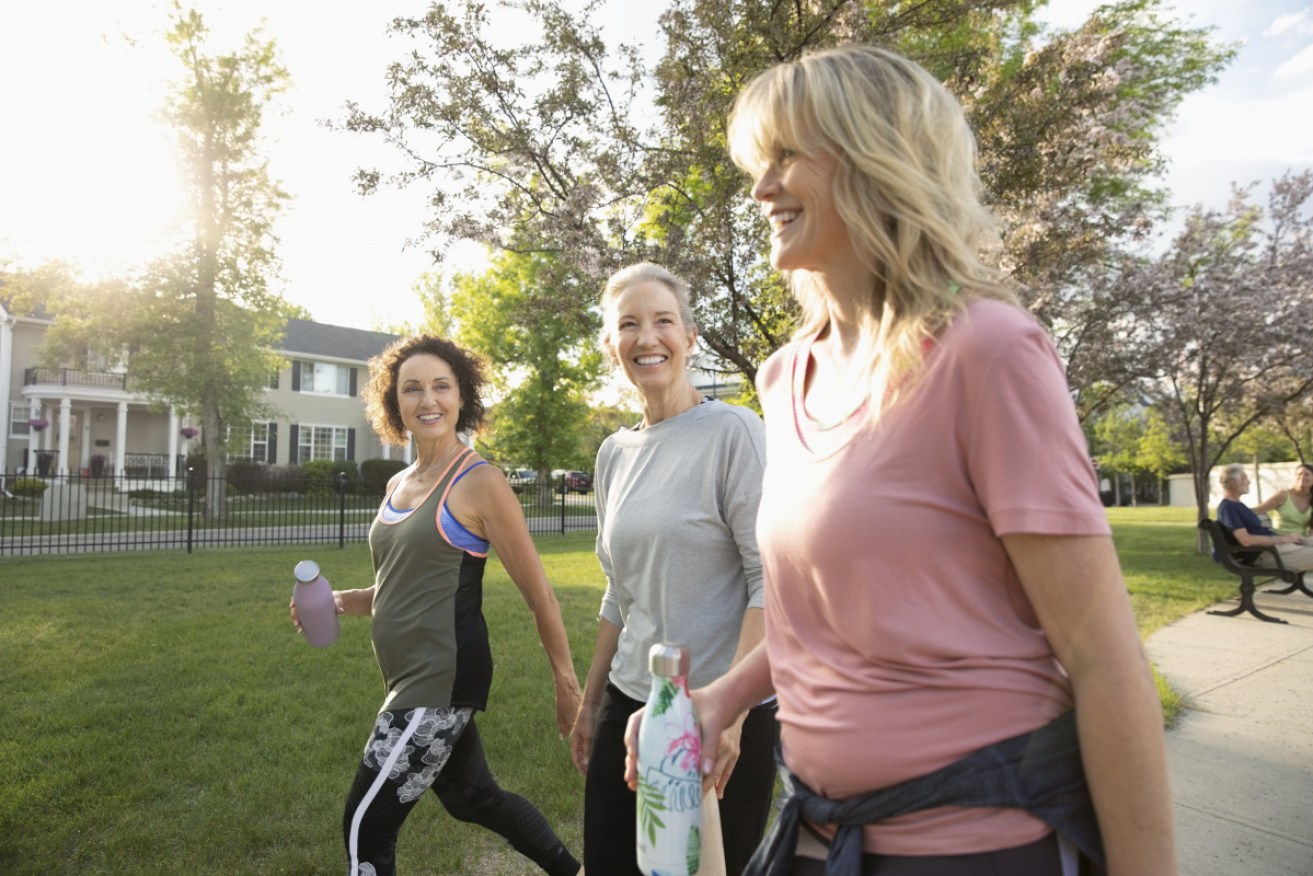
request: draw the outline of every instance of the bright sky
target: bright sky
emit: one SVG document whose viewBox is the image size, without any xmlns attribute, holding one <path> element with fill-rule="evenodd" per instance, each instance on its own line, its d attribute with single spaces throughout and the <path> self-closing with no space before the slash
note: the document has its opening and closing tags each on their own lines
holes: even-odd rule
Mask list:
<svg viewBox="0 0 1313 876">
<path fill-rule="evenodd" d="M 7 130 L 0 138 L 0 257 L 30 268 L 46 260 L 67 260 L 88 278 L 128 271 L 167 250 L 181 200 L 169 132 L 154 118 L 177 66 L 161 43 L 170 8 L 165 0 L 45 0 L 0 4 L 0 116 Z M 340 117 L 346 99 L 381 108 L 385 67 L 404 50 L 384 32 L 391 17 L 423 11 L 425 0 L 331 0 L 311 5 L 263 0 L 193 0 L 216 37 L 211 49 L 229 48 L 264 17 L 293 79 L 293 89 L 279 101 L 287 114 L 269 120 L 271 170 L 295 199 L 279 221 L 285 296 L 324 323 L 378 329 L 421 314 L 413 286 L 430 262 L 421 248 L 405 245 L 422 230 L 424 191 L 388 191 L 363 199 L 355 193 L 350 177 L 358 165 L 396 161 L 390 149 L 365 137 L 324 130 L 321 120 Z M 1231 182 L 1267 181 L 1287 170 L 1313 166 L 1313 0 L 1175 0 L 1195 24 L 1215 26 L 1220 39 L 1244 42 L 1243 51 L 1217 84 L 1186 101 L 1164 144 L 1172 165 L 1168 178 L 1176 203 L 1224 206 Z M 659 4 L 612 0 L 614 39 L 656 43 Z M 1054 0 L 1044 17 L 1057 26 L 1074 26 L 1098 4 L 1096 0 Z M 457 264 L 477 265 L 475 252 L 458 254 Z"/>
</svg>

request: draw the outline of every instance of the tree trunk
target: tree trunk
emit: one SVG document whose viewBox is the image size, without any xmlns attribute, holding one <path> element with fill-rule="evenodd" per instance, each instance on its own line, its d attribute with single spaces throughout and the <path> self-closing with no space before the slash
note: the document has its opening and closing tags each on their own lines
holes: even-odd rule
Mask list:
<svg viewBox="0 0 1313 876">
<path fill-rule="evenodd" d="M 1192 473 L 1196 495 L 1196 501 L 1199 521 L 1211 517 L 1208 501 L 1209 493 L 1208 472 L 1195 470 Z M 1211 553 L 1207 532 L 1201 529 L 1196 529 L 1196 549 L 1199 554 Z"/>
<path fill-rule="evenodd" d="M 208 520 L 217 522 L 226 519 L 226 464 L 221 437 L 221 426 L 217 402 L 211 397 L 203 401 L 204 448 L 206 452 L 207 468 L 207 477 L 204 510 L 205 516 Z"/>
</svg>

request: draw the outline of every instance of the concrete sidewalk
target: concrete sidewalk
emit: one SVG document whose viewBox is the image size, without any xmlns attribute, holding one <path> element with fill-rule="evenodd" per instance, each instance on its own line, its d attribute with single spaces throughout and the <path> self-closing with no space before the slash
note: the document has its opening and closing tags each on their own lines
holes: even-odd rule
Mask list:
<svg viewBox="0 0 1313 876">
<path fill-rule="evenodd" d="M 1301 876 L 1313 875 L 1313 599 L 1297 592 L 1290 595 L 1259 593 L 1255 599 L 1262 612 L 1287 620 L 1288 624 L 1266 623 L 1248 614 L 1228 618 L 1199 612 L 1154 633 L 1146 644 L 1152 661 L 1190 707 L 1166 738 L 1175 809 L 1179 871 L 1182 876 Z M 1237 604 L 1233 600 L 1215 607 L 1227 610 Z"/>
</svg>

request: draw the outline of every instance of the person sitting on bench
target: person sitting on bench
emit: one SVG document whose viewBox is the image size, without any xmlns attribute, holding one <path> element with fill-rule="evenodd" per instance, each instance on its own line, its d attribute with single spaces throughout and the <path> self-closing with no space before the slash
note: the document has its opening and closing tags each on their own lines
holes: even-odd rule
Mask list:
<svg viewBox="0 0 1313 876">
<path fill-rule="evenodd" d="M 1280 535 L 1262 523 L 1254 512 L 1239 499 L 1250 490 L 1250 479 L 1243 464 L 1234 463 L 1225 467 L 1220 479 L 1225 496 L 1218 505 L 1217 520 L 1243 547 L 1276 546 L 1285 567 L 1297 571 L 1313 571 L 1313 538 L 1292 534 Z M 1254 561 L 1258 566 L 1275 567 L 1276 561 L 1270 552 L 1257 552 Z"/>
</svg>

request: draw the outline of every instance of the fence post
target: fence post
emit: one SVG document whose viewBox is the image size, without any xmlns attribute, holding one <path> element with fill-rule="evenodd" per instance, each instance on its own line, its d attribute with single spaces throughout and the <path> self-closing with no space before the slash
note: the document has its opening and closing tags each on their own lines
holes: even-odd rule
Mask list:
<svg viewBox="0 0 1313 876">
<path fill-rule="evenodd" d="M 346 500 L 347 476 L 346 472 L 338 472 L 338 479 L 339 507 L 339 548 L 344 550 L 345 544 Z"/>
<path fill-rule="evenodd" d="M 560 513 L 560 532 L 563 536 L 566 531 L 566 501 L 568 494 L 568 490 L 565 486 L 564 475 L 562 476 L 560 495 L 561 508 Z"/>
<path fill-rule="evenodd" d="M 194 479 L 192 474 L 193 469 L 190 465 L 187 469 L 188 522 L 187 531 L 187 554 L 192 553 L 193 547 L 194 521 L 195 499 L 195 490 Z"/>
</svg>

